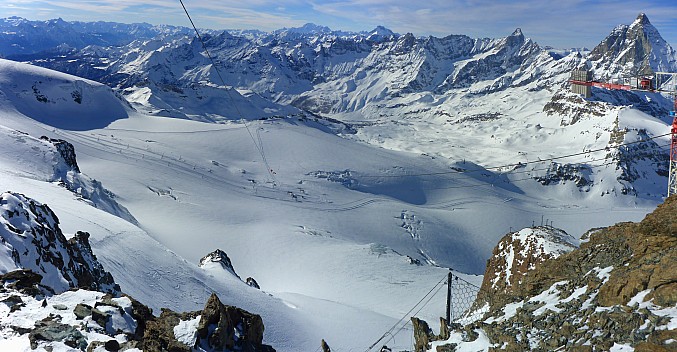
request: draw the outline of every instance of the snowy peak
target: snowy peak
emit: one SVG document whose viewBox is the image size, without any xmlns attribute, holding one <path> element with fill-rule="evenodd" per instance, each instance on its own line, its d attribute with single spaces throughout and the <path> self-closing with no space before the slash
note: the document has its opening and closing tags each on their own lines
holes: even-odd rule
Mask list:
<svg viewBox="0 0 677 352">
<path fill-rule="evenodd" d="M 644 26 L 651 25 L 651 24 L 648 18 L 645 13 L 640 13 L 633 23 L 630 26 L 631 28 L 635 26 Z"/>
<path fill-rule="evenodd" d="M 391 30 L 382 26 L 378 26 L 366 35 L 366 39 L 370 41 L 377 42 L 381 42 L 392 39 L 399 36 Z"/>
<path fill-rule="evenodd" d="M 329 27 L 313 24 L 315 23 L 307 23 L 300 27 L 295 27 L 279 30 L 279 32 L 283 32 L 301 34 L 327 34 L 333 32 Z"/>
<path fill-rule="evenodd" d="M 597 46 L 591 51 L 589 58 L 592 62 L 596 75 L 649 75 L 657 71 L 666 71 L 671 72 L 677 70 L 677 53 L 662 37 L 658 31 L 650 22 L 647 16 L 642 12 L 631 25 L 621 25 L 617 27 Z"/>
<path fill-rule="evenodd" d="M 9 192 L 0 194 L 0 273 L 5 273 L 20 269 L 28 269 L 42 276 L 41 286 L 51 293 L 63 292 L 71 288 L 82 288 L 114 293 L 120 290 L 110 273 L 105 271 L 92 252 L 88 233 L 79 232 L 68 241 L 59 228 L 59 220 L 49 207 L 21 194 Z"/>
<path fill-rule="evenodd" d="M 210 270 L 214 268 L 219 268 L 227 271 L 239 279 L 240 278 L 235 271 L 230 259 L 225 252 L 220 249 L 216 249 L 216 250 L 210 253 L 205 256 L 200 260 L 199 267 L 206 270 Z"/>
</svg>

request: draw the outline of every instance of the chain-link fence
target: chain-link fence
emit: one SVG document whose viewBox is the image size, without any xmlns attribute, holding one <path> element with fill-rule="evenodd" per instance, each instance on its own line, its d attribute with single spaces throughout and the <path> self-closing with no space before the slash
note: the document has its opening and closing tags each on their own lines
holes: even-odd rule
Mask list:
<svg viewBox="0 0 677 352">
<path fill-rule="evenodd" d="M 458 276 L 451 274 L 450 317 L 451 323 L 455 323 L 463 325 L 469 324 L 481 319 L 489 310 L 491 301 L 489 295 L 478 295 L 480 288 Z"/>
</svg>

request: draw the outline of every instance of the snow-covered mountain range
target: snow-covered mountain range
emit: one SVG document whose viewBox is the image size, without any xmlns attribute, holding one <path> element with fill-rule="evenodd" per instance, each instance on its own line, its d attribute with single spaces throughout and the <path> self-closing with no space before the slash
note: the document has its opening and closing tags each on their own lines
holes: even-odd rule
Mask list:
<svg viewBox="0 0 677 352">
<path fill-rule="evenodd" d="M 420 38 L 379 28 L 367 33 L 346 33 L 312 25 L 267 33 L 254 31 L 209 31 L 203 37 L 216 66 L 207 58 L 201 43 L 183 28 L 5 19 L 1 55 L 24 63 L 0 59 L 0 186 L 51 206 L 66 237 L 86 231 L 93 251 L 121 289 L 155 310 L 163 307 L 184 311 L 200 309 L 213 291 L 227 303 L 261 315 L 267 327 L 263 342 L 283 351 L 315 350 L 322 338 L 340 350 L 363 349 L 397 321 L 452 267 L 466 280 L 478 285 L 495 243 L 507 232 L 547 221 L 577 238 L 590 228 L 639 219 L 655 208 L 665 194 L 669 98 L 654 92 L 618 92 L 593 89 L 593 98 L 585 99 L 567 91 L 570 70 L 587 66 L 597 78 L 629 74 L 647 69 L 677 72 L 675 53 L 643 14 L 631 26 L 619 27 L 588 55 L 573 51 L 565 56 L 541 48 L 518 29 L 503 39 L 475 39 L 462 35 Z M 417 314 L 431 322 L 444 311 L 442 296 Z M 32 41 L 31 36 L 57 38 L 60 31 L 71 33 L 62 43 Z M 396 348 L 409 348 L 409 326 L 395 340 Z M 629 56 L 629 49 L 651 54 Z"/>
</svg>

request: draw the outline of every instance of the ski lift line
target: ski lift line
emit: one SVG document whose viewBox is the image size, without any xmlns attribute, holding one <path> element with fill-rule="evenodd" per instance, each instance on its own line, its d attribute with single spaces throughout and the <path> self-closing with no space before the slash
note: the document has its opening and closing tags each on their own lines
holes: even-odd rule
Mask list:
<svg viewBox="0 0 677 352">
<path fill-rule="evenodd" d="M 539 171 L 548 170 L 549 168 L 550 167 L 546 168 L 536 168 L 527 170 L 517 171 L 511 170 L 507 172 L 498 174 L 499 175 L 512 175 L 528 173 L 535 171 Z M 596 159 L 591 159 L 582 161 L 576 164 L 583 164 L 591 162 L 607 160 L 609 158 L 598 158 Z M 662 145 L 658 145 L 655 147 L 651 147 L 651 149 L 659 149 L 664 147 L 668 147 L 671 145 L 669 144 L 660 144 Z M 593 167 L 597 167 L 600 165 L 596 166 L 592 165 L 588 165 L 586 166 Z M 467 171 L 470 172 L 475 172 L 475 170 L 471 171 Z M 609 165 L 607 164 L 602 164 L 605 165 Z"/>
<path fill-rule="evenodd" d="M 562 159 L 577 156 L 584 155 L 595 152 L 604 151 L 614 148 L 614 149 L 629 145 L 643 143 L 655 139 L 671 135 L 671 133 L 668 133 L 659 135 L 645 139 L 621 144 L 614 146 L 609 146 L 602 148 L 595 149 L 582 152 L 541 159 L 534 161 L 530 161 L 494 166 L 476 170 L 460 171 L 454 170 L 438 172 L 424 173 L 400 175 L 360 175 L 360 177 L 367 178 L 391 178 L 406 177 L 429 176 L 452 174 L 462 173 L 481 172 L 481 171 L 526 165 L 530 163 L 537 163 Z"/>
<path fill-rule="evenodd" d="M 433 288 L 429 291 L 401 318 L 377 340 L 370 346 L 364 351 L 366 352 L 370 351 L 390 333 L 392 337 L 392 332 L 404 319 L 408 317 L 410 313 L 414 311 L 414 309 L 426 299 L 436 288 L 439 290 L 442 286 L 438 287 L 443 281 L 447 279 L 446 273 L 443 278 L 434 285 Z"/>
<path fill-rule="evenodd" d="M 258 145 L 247 123 L 247 122 L 228 89 L 226 89 L 226 93 L 241 120 L 242 120 L 245 127 L 252 141 L 259 152 L 265 165 L 266 165 L 268 174 L 270 175 L 274 182 L 278 183 L 272 169 L 266 160 L 264 152 L 261 146 Z M 216 63 L 208 49 L 204 40 L 200 34 L 185 5 L 182 0 L 179 0 L 180 3 L 192 26 L 200 42 L 215 70 L 224 88 L 226 85 L 225 81 Z"/>
<path fill-rule="evenodd" d="M 492 186 L 493 188 L 494 183 L 481 183 L 483 184 L 465 185 L 442 187 L 424 188 L 425 190 L 442 189 L 449 189 L 472 188 L 485 187 Z M 616 164 L 616 160 L 611 162 L 594 165 L 588 165 L 588 167 L 593 168 L 597 168 Z M 513 180 L 509 180 L 509 183 L 513 183 L 527 181 L 533 181 L 534 179 L 533 177 L 524 178 Z M 541 169 L 537 169 L 526 171 L 518 172 L 521 173 L 528 173 L 532 171 L 539 171 L 548 170 L 548 168 Z M 589 161 L 597 161 L 606 160 L 606 158 L 599 159 L 594 159 Z M 665 147 L 670 145 L 668 144 L 664 145 L 660 145 L 659 147 Z"/>
</svg>

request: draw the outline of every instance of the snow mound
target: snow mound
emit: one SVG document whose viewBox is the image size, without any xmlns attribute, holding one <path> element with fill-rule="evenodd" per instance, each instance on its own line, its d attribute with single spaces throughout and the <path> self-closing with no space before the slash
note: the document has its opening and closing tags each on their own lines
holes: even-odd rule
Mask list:
<svg viewBox="0 0 677 352">
<path fill-rule="evenodd" d="M 7 105 L 26 116 L 53 127 L 70 130 L 87 130 L 102 128 L 119 119 L 127 118 L 129 109 L 128 104 L 114 94 L 111 88 L 96 82 L 26 64 L 0 59 L 0 105 Z"/>
</svg>

